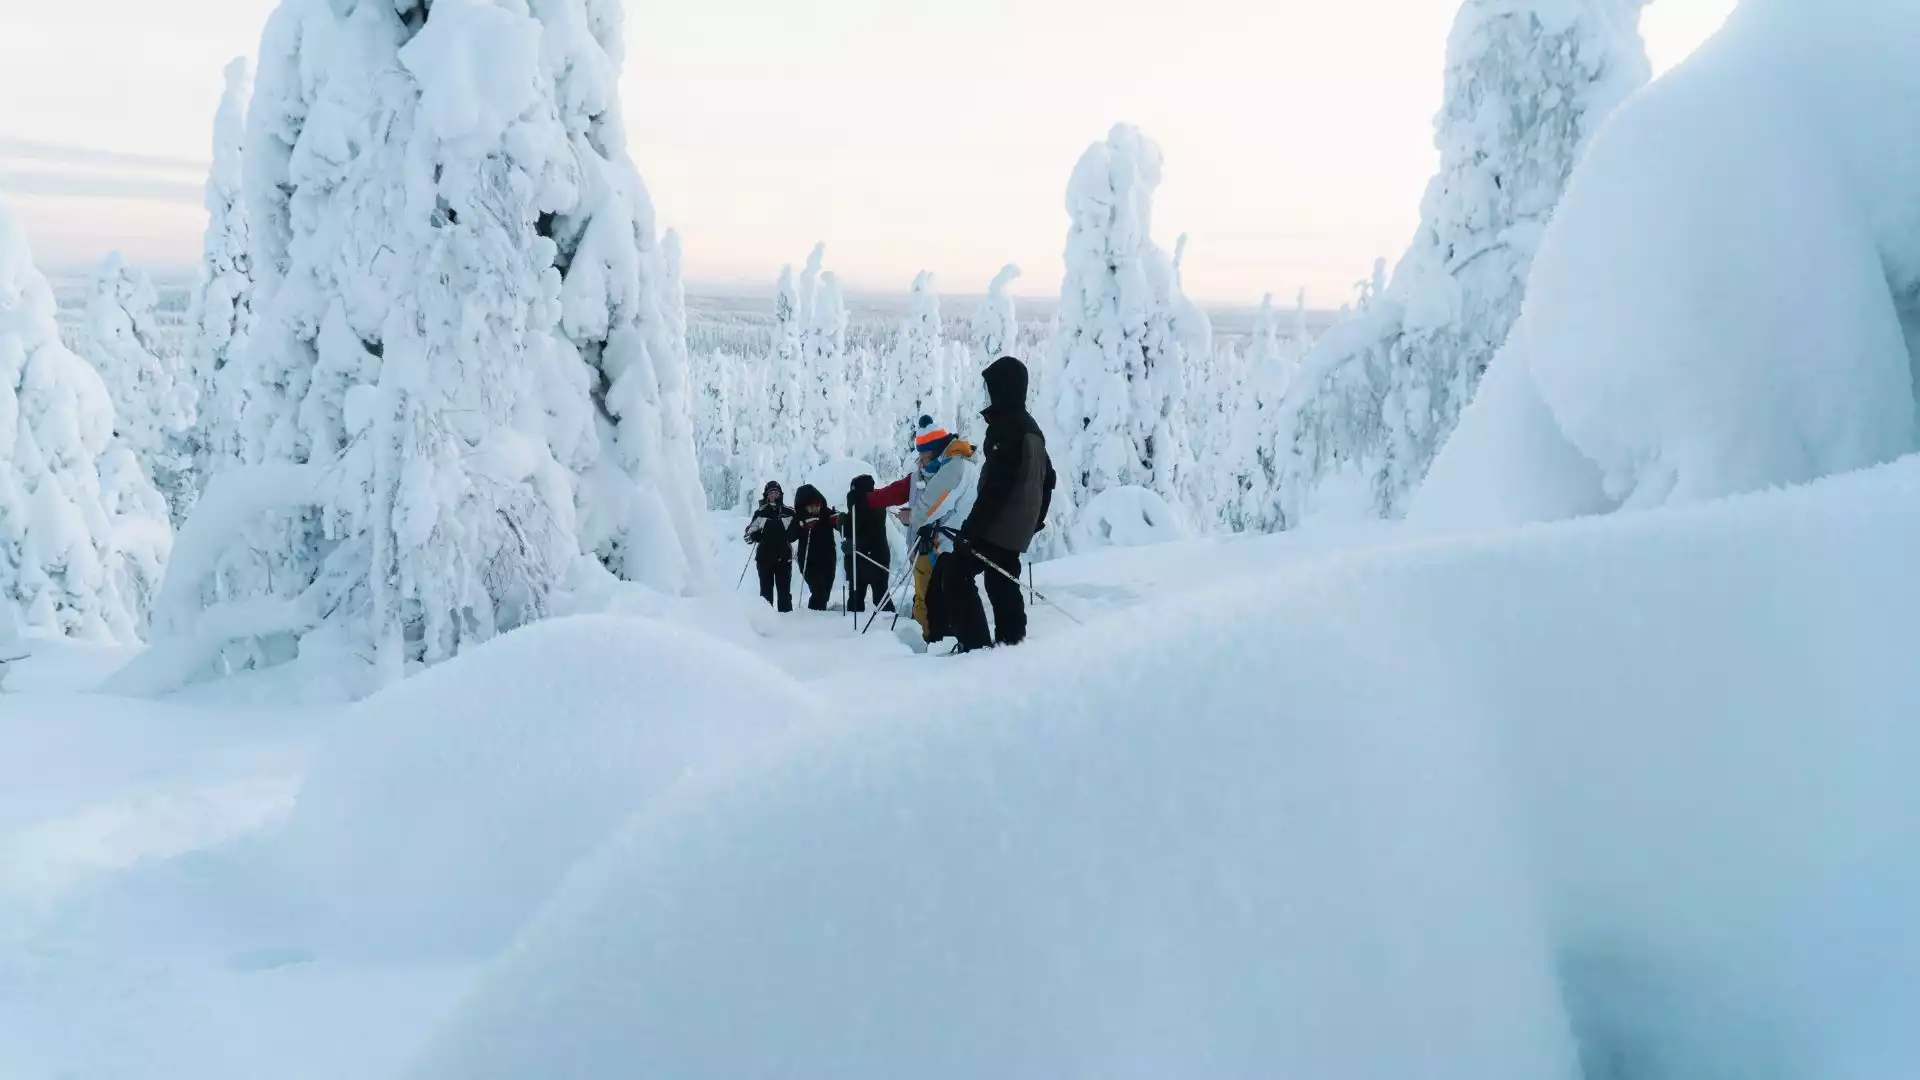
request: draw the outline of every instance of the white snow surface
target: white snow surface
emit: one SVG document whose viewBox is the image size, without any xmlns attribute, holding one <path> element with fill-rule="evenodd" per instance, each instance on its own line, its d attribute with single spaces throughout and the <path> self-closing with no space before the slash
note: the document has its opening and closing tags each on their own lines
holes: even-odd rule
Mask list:
<svg viewBox="0 0 1920 1080">
<path fill-rule="evenodd" d="M 1920 143 L 1887 123 L 1920 112 L 1919 35 L 1907 6 L 1886 0 L 1753 0 L 1707 48 L 1621 108 L 1596 137 L 1541 243 L 1521 323 L 1494 368 L 1505 385 L 1474 402 L 1410 513 L 1418 520 L 1464 527 L 1556 518 L 1571 512 L 1689 502 L 1809 479 L 1889 460 L 1915 447 L 1913 366 L 1920 323 L 1920 214 L 1907 194 L 1920 185 Z M 1530 458 L 1567 462 L 1548 483 Z"/>
<path fill-rule="evenodd" d="M 645 620 L 599 616 L 549 621 L 502 639 L 358 704 L 309 770 L 284 836 L 282 854 L 304 893 L 350 942 L 387 948 L 465 951 L 503 946 L 570 867 L 631 813 L 673 782 L 791 724 L 818 719 L 820 702 L 772 667 L 704 635 Z"/>
<path fill-rule="evenodd" d="M 1131 547 L 1189 539 L 1193 534 L 1173 508 L 1156 493 L 1146 488 L 1128 486 L 1108 489 L 1093 498 L 1082 510 L 1074 528 L 1078 530 L 1074 546 L 1076 550 L 1089 551 L 1108 546 Z"/>
<path fill-rule="evenodd" d="M 399 51 L 399 61 L 420 85 L 422 115 L 439 139 L 450 142 L 468 140 L 482 146 L 495 142 L 538 98 L 541 54 L 541 26 L 536 20 L 485 0 L 435 0 L 431 16 L 419 33 Z"/>
<path fill-rule="evenodd" d="M 1920 795 L 1909 781 L 1920 695 L 1905 633 L 1920 581 L 1903 569 L 1920 531 L 1920 462 L 1705 508 L 1362 554 L 1154 603 L 1082 635 L 1058 636 L 1017 652 L 962 662 L 967 708 L 847 721 L 774 758 L 677 788 L 583 868 L 437 1037 L 411 1077 L 771 1076 L 801 1067 L 836 1076 L 1325 1075 L 1561 1076 L 1617 1076 L 1895 1076 L 1920 1060 L 1910 1018 L 1920 980 Z"/>
<path fill-rule="evenodd" d="M 292 709 L 287 667 L 232 678 L 156 703 L 74 695 L 124 655 L 39 643 L 0 697 L 0 1074 L 330 1078 L 341 1076 L 1238 1075 L 1620 1077 L 1897 1076 L 1920 1065 L 1909 1023 L 1920 978 L 1920 796 L 1909 782 L 1920 684 L 1905 653 L 1920 581 L 1905 570 L 1920 535 L 1920 458 L 1790 491 L 1414 546 L 1383 522 L 1096 552 L 1040 565 L 1039 589 L 1089 628 L 1042 604 L 1022 649 L 956 659 L 925 657 L 836 613 L 776 616 L 752 597 L 670 598 L 602 574 L 601 616 L 523 628 L 351 709 Z M 716 561 L 737 566 L 739 518 L 715 515 Z"/>
</svg>

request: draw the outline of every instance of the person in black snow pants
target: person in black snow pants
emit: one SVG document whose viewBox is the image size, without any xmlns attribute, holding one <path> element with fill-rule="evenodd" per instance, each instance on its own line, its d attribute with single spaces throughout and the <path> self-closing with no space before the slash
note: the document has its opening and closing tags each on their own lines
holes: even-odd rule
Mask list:
<svg viewBox="0 0 1920 1080">
<path fill-rule="evenodd" d="M 947 582 L 953 628 L 961 652 L 993 645 L 1017 645 L 1026 637 L 1027 621 L 1019 579 L 1021 556 L 1027 551 L 1035 534 L 1043 529 L 1057 480 L 1043 433 L 1025 405 L 1030 377 L 1023 363 L 1011 357 L 1001 357 L 982 372 L 990 405 L 981 414 L 987 425 L 984 439 L 985 463 L 980 474 L 977 497 L 960 530 L 959 557 L 952 561 Z M 974 581 L 982 577 L 995 619 L 991 635 Z M 1006 575 L 986 567 L 988 560 Z"/>
<path fill-rule="evenodd" d="M 803 485 L 796 494 L 794 519 L 792 528 L 797 544 L 797 558 L 809 591 L 807 605 L 810 610 L 826 611 L 836 579 L 836 555 L 835 528 L 840 516 L 827 505 L 819 490 L 811 485 Z"/>
<path fill-rule="evenodd" d="M 869 593 L 881 611 L 892 611 L 892 602 L 885 592 L 891 576 L 890 556 L 885 509 L 867 505 L 876 485 L 875 478 L 869 474 L 854 478 L 848 496 L 849 511 L 841 517 L 844 559 L 843 569 L 852 585 L 849 604 L 850 611 L 865 612 Z"/>
<path fill-rule="evenodd" d="M 744 535 L 745 541 L 756 546 L 755 557 L 762 598 L 783 613 L 793 611 L 791 590 L 793 553 L 792 547 L 794 511 L 783 504 L 783 490 L 777 482 L 769 482 L 763 490 L 762 502 L 750 519 Z"/>
</svg>

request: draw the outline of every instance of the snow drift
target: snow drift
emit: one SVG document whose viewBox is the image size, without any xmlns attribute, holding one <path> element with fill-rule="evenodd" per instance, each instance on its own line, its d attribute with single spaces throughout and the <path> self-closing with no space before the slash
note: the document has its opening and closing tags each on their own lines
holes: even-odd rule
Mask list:
<svg viewBox="0 0 1920 1080">
<path fill-rule="evenodd" d="M 849 730 L 767 768 L 680 789 L 583 870 L 420 1061 L 415 1078 L 822 1075 L 842 1076 L 1570 1076 L 1569 1026 L 1590 1076 L 1905 1076 L 1920 1060 L 1910 1022 L 1920 981 L 1920 795 L 1909 775 L 1920 749 L 1920 678 L 1909 658 L 1920 579 L 1907 571 L 1920 537 L 1920 461 L 1810 487 L 1712 506 L 1364 556 L 1137 612 L 1096 639 L 1072 638 L 985 660 L 974 681 L 997 688 L 965 713 Z"/>
<path fill-rule="evenodd" d="M 1882 0 L 1749 0 L 1699 54 L 1624 106 L 1594 140 L 1541 244 L 1521 322 L 1494 367 L 1501 381 L 1470 408 L 1410 512 L 1414 519 L 1447 526 L 1483 526 L 1597 510 L 1693 501 L 1813 478 L 1888 460 L 1914 448 L 1913 342 L 1920 342 L 1920 147 L 1912 134 L 1920 111 L 1920 34 L 1908 5 Z M 1541 471 L 1542 456 L 1562 465 Z"/>
<path fill-rule="evenodd" d="M 816 716 L 814 697 L 763 662 L 699 634 L 637 618 L 583 617 L 553 620 L 516 632 L 360 703 L 313 765 L 279 850 L 295 883 L 358 943 L 428 950 L 496 947 L 528 918 L 565 872 L 632 812 L 676 780 L 793 723 Z"/>
<path fill-rule="evenodd" d="M 1450 1075 L 1534 1080 L 1572 1075 L 1547 953 L 1470 744 L 1424 718 L 1446 696 L 1438 670 L 1416 683 L 1355 676 L 1381 642 L 1338 635 L 1311 621 L 1212 615 L 1203 604 L 984 661 L 955 705 L 824 736 L 777 763 L 680 789 L 580 872 L 427 1055 L 413 1077 L 913 1077 L 1419 1076 L 1444 1060 Z M 1340 663 L 1265 664 L 1271 654 L 1315 656 L 1314 642 L 1346 654 Z"/>
<path fill-rule="evenodd" d="M 1076 526 L 1075 550 L 1087 551 L 1110 546 L 1132 547 L 1190 539 L 1192 534 L 1174 509 L 1152 490 L 1135 486 L 1124 486 L 1106 490 L 1093 497 L 1081 511 Z"/>
</svg>

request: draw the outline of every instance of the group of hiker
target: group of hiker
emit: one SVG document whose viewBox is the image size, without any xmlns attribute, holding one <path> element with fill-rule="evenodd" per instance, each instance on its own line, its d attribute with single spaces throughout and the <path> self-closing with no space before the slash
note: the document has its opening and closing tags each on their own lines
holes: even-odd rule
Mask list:
<svg viewBox="0 0 1920 1080">
<path fill-rule="evenodd" d="M 988 398 L 983 439 L 978 446 L 922 415 L 911 426 L 914 463 L 903 477 L 881 488 L 870 474 L 854 478 L 846 495 L 846 512 L 836 511 L 814 485 L 802 485 L 788 506 L 779 482 L 768 482 L 743 536 L 754 548 L 762 598 L 782 612 L 791 611 L 793 566 L 797 561 L 811 610 L 825 610 L 840 574 L 848 584 L 848 611 L 865 612 L 869 599 L 882 611 L 893 610 L 889 588 L 895 580 L 886 517 L 890 510 L 907 529 L 914 592 L 912 615 L 927 646 L 953 637 L 957 653 L 1021 642 L 1026 636 L 1026 612 L 1020 582 L 1021 558 L 1044 526 L 1056 480 L 1042 431 L 1026 408 L 1029 374 L 1020 360 L 1003 356 L 982 372 Z M 984 584 L 993 613 L 991 628 L 976 584 Z"/>
</svg>

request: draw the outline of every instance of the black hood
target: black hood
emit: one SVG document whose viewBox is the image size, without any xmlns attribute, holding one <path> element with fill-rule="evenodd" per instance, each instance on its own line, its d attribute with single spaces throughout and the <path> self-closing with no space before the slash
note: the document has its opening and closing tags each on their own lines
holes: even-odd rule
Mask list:
<svg viewBox="0 0 1920 1080">
<path fill-rule="evenodd" d="M 1003 411 L 1024 410 L 1029 386 L 1029 373 L 1024 364 L 1013 357 L 1006 356 L 994 361 L 982 373 L 989 399 L 989 409 Z"/>
<path fill-rule="evenodd" d="M 792 505 L 797 511 L 814 502 L 818 502 L 824 510 L 829 505 L 818 489 L 810 484 L 801 486 L 795 494 Z"/>
</svg>

